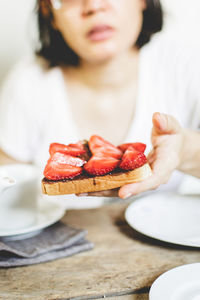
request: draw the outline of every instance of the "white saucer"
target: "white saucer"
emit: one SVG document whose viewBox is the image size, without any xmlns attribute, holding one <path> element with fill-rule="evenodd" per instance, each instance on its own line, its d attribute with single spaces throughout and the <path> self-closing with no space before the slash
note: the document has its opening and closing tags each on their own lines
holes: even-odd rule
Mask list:
<svg viewBox="0 0 200 300">
<path fill-rule="evenodd" d="M 200 247 L 200 195 L 180 195 L 173 193 L 152 193 L 133 202 L 126 210 L 125 217 L 130 226 L 143 234 L 156 239 L 167 242 L 187 246 Z"/>
<path fill-rule="evenodd" d="M 190 264 L 177 267 L 166 272 L 156 279 L 152 286 L 150 290 L 149 299 L 152 300 L 200 300 L 200 263 L 193 263 L 195 264 Z"/>
<path fill-rule="evenodd" d="M 65 213 L 65 209 L 61 206 L 55 202 L 50 201 L 45 198 L 40 198 L 38 201 L 38 212 L 35 223 L 33 225 L 26 228 L 21 229 L 5 230 L 0 230 L 0 239 L 7 240 L 14 240 L 26 238 L 31 237 L 37 234 L 43 229 L 53 224 L 59 220 L 63 217 Z"/>
</svg>

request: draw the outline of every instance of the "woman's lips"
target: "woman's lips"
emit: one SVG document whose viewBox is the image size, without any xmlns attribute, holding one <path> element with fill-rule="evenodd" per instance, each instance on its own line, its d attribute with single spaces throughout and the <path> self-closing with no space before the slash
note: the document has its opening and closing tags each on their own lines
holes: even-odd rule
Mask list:
<svg viewBox="0 0 200 300">
<path fill-rule="evenodd" d="M 99 25 L 94 27 L 87 33 L 87 37 L 89 40 L 94 42 L 101 41 L 108 39 L 112 37 L 115 31 L 111 26 L 105 25 Z"/>
</svg>

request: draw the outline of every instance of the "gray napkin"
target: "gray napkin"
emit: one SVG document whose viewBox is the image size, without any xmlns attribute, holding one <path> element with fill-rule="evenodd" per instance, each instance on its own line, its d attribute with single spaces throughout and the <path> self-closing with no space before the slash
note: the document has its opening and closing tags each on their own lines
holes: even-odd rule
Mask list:
<svg viewBox="0 0 200 300">
<path fill-rule="evenodd" d="M 11 267 L 27 265 L 35 264 L 49 261 L 73 255 L 80 252 L 92 249 L 93 248 L 93 244 L 85 239 L 85 235 L 88 233 L 84 230 L 76 229 L 59 222 L 45 229 L 37 235 L 33 237 L 21 240 L 11 241 L 0 240 L 0 267 Z"/>
</svg>

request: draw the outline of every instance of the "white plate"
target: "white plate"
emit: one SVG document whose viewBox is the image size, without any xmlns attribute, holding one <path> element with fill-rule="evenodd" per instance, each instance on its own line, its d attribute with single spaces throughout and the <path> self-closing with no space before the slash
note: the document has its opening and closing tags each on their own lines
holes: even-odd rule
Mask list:
<svg viewBox="0 0 200 300">
<path fill-rule="evenodd" d="M 125 217 L 130 226 L 147 236 L 163 241 L 176 244 L 187 246 L 200 247 L 200 196 L 196 195 L 180 195 L 173 193 L 153 193 L 149 195 L 139 199 L 130 204 L 125 213 Z"/>
<path fill-rule="evenodd" d="M 56 203 L 41 197 L 38 201 L 38 212 L 35 223 L 33 225 L 26 228 L 15 230 L 0 230 L 0 238 L 2 238 L 5 240 L 15 240 L 29 237 L 33 236 L 43 229 L 53 224 L 59 220 L 63 217 L 65 213 L 65 209 Z"/>
<path fill-rule="evenodd" d="M 177 267 L 166 272 L 156 279 L 152 286 L 150 290 L 149 299 L 152 300 L 200 300 L 200 263 L 193 263 L 195 264 L 190 264 Z"/>
</svg>

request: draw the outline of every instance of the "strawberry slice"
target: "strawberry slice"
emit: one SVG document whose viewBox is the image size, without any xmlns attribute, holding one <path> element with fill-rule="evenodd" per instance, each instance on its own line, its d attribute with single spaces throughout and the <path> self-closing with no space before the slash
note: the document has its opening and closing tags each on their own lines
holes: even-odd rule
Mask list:
<svg viewBox="0 0 200 300">
<path fill-rule="evenodd" d="M 71 179 L 78 175 L 82 173 L 82 166 L 87 162 L 77 157 L 75 157 L 62 153 L 56 152 L 50 157 L 44 170 L 44 175 L 47 179 L 52 180 L 68 179 L 70 178 Z"/>
<path fill-rule="evenodd" d="M 138 143 L 127 143 L 119 145 L 118 148 L 123 152 L 124 152 L 130 147 L 131 147 L 140 152 L 144 153 L 146 148 L 146 144 L 140 143 L 136 142 Z"/>
<path fill-rule="evenodd" d="M 86 172 L 92 175 L 103 175 L 108 173 L 112 171 L 118 166 L 120 161 L 114 157 L 104 156 L 104 154 L 100 153 L 96 153 L 96 154 L 92 156 L 90 160 L 84 165 L 84 170 L 85 168 Z"/>
<path fill-rule="evenodd" d="M 111 157 L 118 159 L 122 159 L 121 158 L 123 154 L 121 151 L 119 152 L 115 150 L 118 148 L 114 149 L 106 146 L 106 147 L 101 146 L 103 147 L 99 147 L 98 150 L 97 148 L 94 154 L 96 154 L 100 153 L 104 155 L 104 156 Z"/>
<path fill-rule="evenodd" d="M 100 152 L 104 154 L 106 156 L 110 156 L 118 159 L 121 158 L 122 154 L 122 151 L 107 141 L 102 138 L 102 137 L 95 135 L 94 135 L 90 137 L 89 143 L 89 147 L 92 154 L 95 154 Z"/>
<path fill-rule="evenodd" d="M 140 152 L 136 150 L 132 147 L 129 147 L 124 153 L 122 160 L 119 166 L 121 169 L 128 170 L 133 170 L 140 167 L 146 163 L 147 161 L 147 159 L 144 153 Z"/>
<path fill-rule="evenodd" d="M 54 143 L 50 144 L 49 151 L 50 155 L 51 155 L 57 152 L 62 153 L 68 154 L 74 156 L 79 156 L 85 153 L 86 153 L 86 151 L 84 147 L 84 145 L 80 140 L 79 142 L 75 144 L 63 145 L 65 144 Z"/>
</svg>

